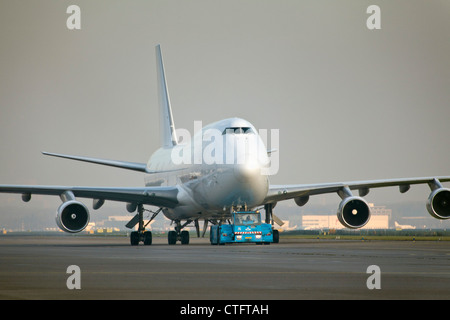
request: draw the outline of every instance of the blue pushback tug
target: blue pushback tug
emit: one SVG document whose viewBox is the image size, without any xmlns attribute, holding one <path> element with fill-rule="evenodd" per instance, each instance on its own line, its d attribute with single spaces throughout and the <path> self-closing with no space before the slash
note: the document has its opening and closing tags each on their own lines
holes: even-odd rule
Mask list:
<svg viewBox="0 0 450 320">
<path fill-rule="evenodd" d="M 278 230 L 274 230 L 271 224 L 261 222 L 261 216 L 259 211 L 233 211 L 232 216 L 232 224 L 215 225 L 211 226 L 210 233 L 210 241 L 212 245 L 220 245 L 228 243 L 251 243 L 262 244 L 279 243 L 279 235 Z"/>
</svg>

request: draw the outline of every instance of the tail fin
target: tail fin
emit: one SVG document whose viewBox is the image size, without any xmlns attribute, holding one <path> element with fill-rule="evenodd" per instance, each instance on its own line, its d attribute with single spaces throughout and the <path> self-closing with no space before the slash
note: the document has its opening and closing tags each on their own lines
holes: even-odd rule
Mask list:
<svg viewBox="0 0 450 320">
<path fill-rule="evenodd" d="M 157 45 L 156 48 L 157 70 L 158 89 L 160 112 L 160 139 L 162 147 L 171 147 L 177 144 L 177 140 L 170 102 L 170 100 L 166 81 L 160 45 Z"/>
</svg>

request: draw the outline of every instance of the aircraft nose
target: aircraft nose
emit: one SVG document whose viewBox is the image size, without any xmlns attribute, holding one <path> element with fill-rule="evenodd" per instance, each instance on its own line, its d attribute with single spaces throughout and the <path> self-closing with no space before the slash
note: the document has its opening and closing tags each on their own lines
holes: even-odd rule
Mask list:
<svg viewBox="0 0 450 320">
<path fill-rule="evenodd" d="M 252 180 L 255 176 L 260 175 L 260 167 L 256 164 L 248 163 L 244 163 L 246 164 L 238 164 L 234 166 L 234 174 L 235 176 L 238 180 L 243 182 Z"/>
</svg>

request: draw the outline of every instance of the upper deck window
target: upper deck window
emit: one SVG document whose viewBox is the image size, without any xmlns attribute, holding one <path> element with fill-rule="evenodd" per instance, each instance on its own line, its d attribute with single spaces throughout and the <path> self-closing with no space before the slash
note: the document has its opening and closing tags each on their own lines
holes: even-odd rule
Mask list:
<svg viewBox="0 0 450 320">
<path fill-rule="evenodd" d="M 249 127 L 229 127 L 224 130 L 222 134 L 249 134 L 253 133 L 252 129 Z"/>
</svg>

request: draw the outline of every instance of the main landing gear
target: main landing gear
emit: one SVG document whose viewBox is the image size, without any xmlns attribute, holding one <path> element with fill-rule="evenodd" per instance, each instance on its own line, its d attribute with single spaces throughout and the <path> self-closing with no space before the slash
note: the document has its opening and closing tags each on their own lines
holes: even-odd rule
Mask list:
<svg viewBox="0 0 450 320">
<path fill-rule="evenodd" d="M 176 231 L 169 231 L 168 236 L 168 244 L 171 245 L 175 245 L 177 241 L 180 241 L 182 245 L 183 244 L 189 244 L 189 232 L 187 231 L 181 231 L 183 227 L 190 223 L 191 221 L 189 220 L 183 225 L 182 226 L 180 220 L 175 220 L 176 225 L 175 230 Z"/>
<path fill-rule="evenodd" d="M 152 235 L 151 231 L 146 231 L 145 229 L 148 224 L 155 218 L 162 209 L 161 208 L 155 212 L 148 210 L 144 209 L 142 204 L 138 204 L 137 207 L 138 212 L 132 220 L 127 223 L 126 227 L 133 228 L 138 223 L 138 231 L 131 232 L 130 237 L 130 244 L 133 246 L 137 246 L 141 241 L 146 245 L 152 245 Z M 148 211 L 153 213 L 151 219 L 144 225 L 143 215 L 144 211 Z"/>
<path fill-rule="evenodd" d="M 132 229 L 138 224 L 138 230 L 131 232 L 130 237 L 130 244 L 133 246 L 137 246 L 141 241 L 145 245 L 152 245 L 152 232 L 145 229 L 150 223 L 162 210 L 162 208 L 154 212 L 155 211 L 145 210 L 142 204 L 138 204 L 137 209 L 138 213 L 126 224 L 126 227 Z M 173 245 L 180 241 L 184 245 L 189 244 L 190 236 L 188 231 L 182 231 L 183 228 L 192 222 L 192 220 L 188 220 L 182 225 L 180 220 L 173 220 L 176 224 L 175 231 L 169 231 L 168 236 L 168 244 Z M 153 214 L 149 221 L 144 224 L 144 218 L 143 220 L 144 210 L 153 213 Z M 197 228 L 197 232 L 199 235 L 198 225 L 198 221 L 194 221 Z"/>
<path fill-rule="evenodd" d="M 197 237 L 204 237 L 208 227 L 209 220 L 205 219 L 203 226 L 203 230 L 201 234 L 200 230 L 199 219 L 194 219 L 196 220 L 189 219 L 182 225 L 180 220 L 174 220 L 171 222 L 175 222 L 176 226 L 175 227 L 175 231 L 169 231 L 168 236 L 168 245 L 175 245 L 177 241 L 180 241 L 183 246 L 189 244 L 190 236 L 189 231 L 182 231 L 183 228 L 194 222 L 195 227 L 196 229 Z"/>
</svg>

